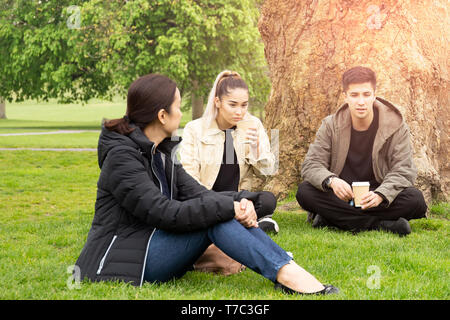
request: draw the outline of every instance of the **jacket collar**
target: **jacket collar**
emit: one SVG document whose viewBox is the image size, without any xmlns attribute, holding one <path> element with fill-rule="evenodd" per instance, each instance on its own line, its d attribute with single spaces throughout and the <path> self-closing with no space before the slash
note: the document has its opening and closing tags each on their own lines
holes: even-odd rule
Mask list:
<svg viewBox="0 0 450 320">
<path fill-rule="evenodd" d="M 386 140 L 396 131 L 399 129 L 403 122 L 403 118 L 399 110 L 390 103 L 383 99 L 377 97 L 374 103 L 374 108 L 378 108 L 378 129 L 375 137 L 372 154 L 373 157 L 377 157 L 378 152 L 381 148 Z M 340 174 L 344 166 L 349 148 L 351 137 L 351 117 L 348 104 L 343 104 L 336 112 L 333 116 L 334 120 L 333 122 L 337 133 L 336 138 L 339 144 L 336 157 L 333 158 L 332 168 L 333 172 Z"/>
<path fill-rule="evenodd" d="M 204 135 L 214 135 L 220 133 L 222 133 L 222 131 L 218 126 L 217 121 L 215 120 L 210 123 L 207 123 L 205 119 L 202 118 L 202 122 L 203 130 Z M 250 116 L 248 112 L 246 112 L 246 113 L 242 120 L 245 120 L 250 119 Z"/>
<path fill-rule="evenodd" d="M 400 111 L 391 103 L 377 96 L 373 105 L 375 109 L 376 107 L 379 112 L 379 121 L 378 134 L 383 140 L 386 139 L 396 131 L 401 125 L 403 121 L 403 117 Z M 343 130 L 351 126 L 351 117 L 347 102 L 337 110 L 335 116 L 337 128 L 339 130 Z"/>
<path fill-rule="evenodd" d="M 151 155 L 154 147 L 154 142 L 148 139 L 139 127 L 132 123 L 130 123 L 130 126 L 136 129 L 128 136 L 138 145 L 142 152 L 144 152 L 148 155 Z M 155 149 L 171 157 L 172 150 L 181 142 L 181 137 L 177 136 L 173 136 L 164 139 Z"/>
</svg>

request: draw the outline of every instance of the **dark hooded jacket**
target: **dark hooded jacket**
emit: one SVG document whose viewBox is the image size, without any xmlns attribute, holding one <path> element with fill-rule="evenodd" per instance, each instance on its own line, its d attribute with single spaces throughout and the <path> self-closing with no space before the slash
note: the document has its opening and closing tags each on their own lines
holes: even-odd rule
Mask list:
<svg viewBox="0 0 450 320">
<path fill-rule="evenodd" d="M 208 228 L 216 224 L 234 218 L 234 202 L 244 198 L 255 200 L 256 194 L 248 191 L 215 193 L 206 189 L 188 174 L 172 155 L 175 155 L 175 147 L 179 142 L 169 138 L 160 143 L 155 150 L 155 146 L 142 132 L 139 128 L 134 126 L 135 130 L 127 136 L 103 128 L 98 142 L 98 162 L 101 170 L 97 186 L 97 197 L 95 205 L 95 213 L 86 242 L 76 263 L 79 268 L 82 280 L 87 279 L 92 281 L 119 280 L 132 283 L 134 285 L 142 285 L 147 251 L 153 233 L 156 228 L 172 232 L 184 233 Z M 160 151 L 163 155 L 165 172 L 170 193 L 170 198 L 161 193 L 161 185 L 156 175 L 152 157 L 155 151 Z"/>
</svg>

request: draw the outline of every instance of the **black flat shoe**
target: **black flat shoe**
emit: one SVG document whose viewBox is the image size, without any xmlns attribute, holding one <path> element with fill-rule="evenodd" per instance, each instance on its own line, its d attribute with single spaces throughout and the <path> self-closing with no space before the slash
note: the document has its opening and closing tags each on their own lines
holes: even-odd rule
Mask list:
<svg viewBox="0 0 450 320">
<path fill-rule="evenodd" d="M 310 295 L 322 295 L 335 294 L 339 293 L 339 289 L 331 285 L 324 285 L 324 289 L 320 291 L 309 293 L 304 293 L 296 291 L 285 286 L 277 282 L 276 281 L 275 286 L 274 286 L 276 290 L 280 290 L 287 294 L 291 294 Z"/>
</svg>

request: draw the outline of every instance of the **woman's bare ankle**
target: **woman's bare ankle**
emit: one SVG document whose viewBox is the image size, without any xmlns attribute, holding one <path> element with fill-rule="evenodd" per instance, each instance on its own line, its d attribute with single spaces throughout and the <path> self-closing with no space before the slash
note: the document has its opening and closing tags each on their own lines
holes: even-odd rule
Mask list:
<svg viewBox="0 0 450 320">
<path fill-rule="evenodd" d="M 324 289 L 324 287 L 318 280 L 292 260 L 291 260 L 289 264 L 284 265 L 278 272 L 277 277 L 277 281 L 283 285 L 289 288 L 302 293 L 311 293 L 320 291 Z"/>
</svg>

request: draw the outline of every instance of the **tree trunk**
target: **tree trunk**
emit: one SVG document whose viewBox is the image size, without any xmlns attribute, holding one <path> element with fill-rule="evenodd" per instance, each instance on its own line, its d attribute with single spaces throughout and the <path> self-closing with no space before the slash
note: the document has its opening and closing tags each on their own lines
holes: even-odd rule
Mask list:
<svg viewBox="0 0 450 320">
<path fill-rule="evenodd" d="M 305 155 L 323 118 L 334 112 L 343 101 L 341 83 L 341 78 L 344 71 L 354 66 L 361 65 L 369 67 L 377 74 L 377 95 L 391 101 L 399 108 L 411 130 L 415 163 L 418 169 L 418 178 L 415 184 L 423 191 L 427 201 L 436 197 L 448 199 L 450 182 L 449 128 L 450 122 L 448 45 L 450 38 L 448 0 L 407 1 L 403 0 L 363 0 L 359 1 L 337 0 L 322 1 L 318 0 L 301 1 L 293 0 L 265 0 L 258 26 L 265 45 L 265 54 L 271 72 L 272 92 L 266 107 L 265 127 L 279 130 L 279 171 L 265 187 L 277 194 L 284 195 L 299 183 L 301 167 Z"/>
<path fill-rule="evenodd" d="M 191 93 L 192 113 L 192 121 L 201 117 L 203 113 L 203 97 L 197 95 L 198 85 L 198 81 L 194 80 L 192 84 L 193 89 Z"/>
<path fill-rule="evenodd" d="M 6 114 L 6 104 L 4 100 L 0 97 L 0 119 L 7 119 Z"/>
</svg>

